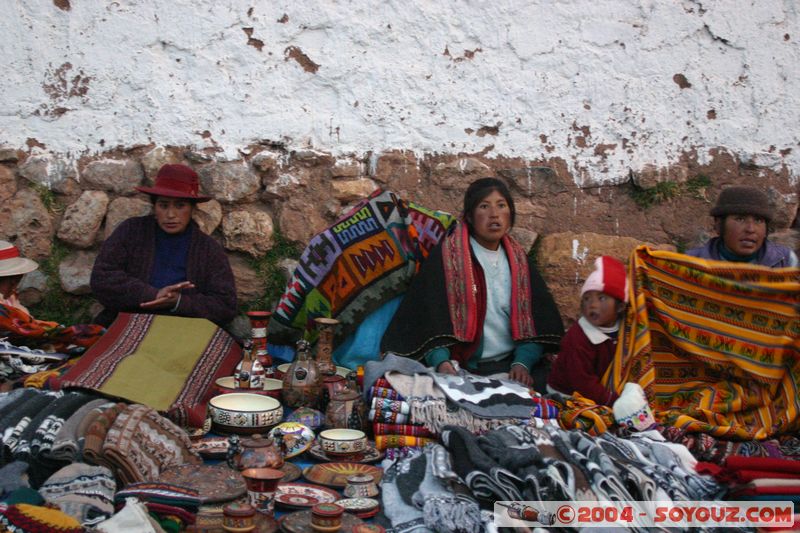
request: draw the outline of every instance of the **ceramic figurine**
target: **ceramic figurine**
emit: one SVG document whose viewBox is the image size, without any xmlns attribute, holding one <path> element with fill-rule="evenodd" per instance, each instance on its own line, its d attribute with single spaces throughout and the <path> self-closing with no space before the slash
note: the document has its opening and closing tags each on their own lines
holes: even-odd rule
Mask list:
<svg viewBox="0 0 800 533">
<path fill-rule="evenodd" d="M 364 430 L 365 420 L 365 406 L 362 398 L 357 386 L 354 373 L 351 373 L 347 380 L 343 380 L 342 384 L 335 386 L 325 412 L 325 426 L 329 428 L 346 428 L 351 429 Z"/>
<path fill-rule="evenodd" d="M 269 311 L 250 311 L 246 313 L 251 323 L 251 335 L 255 357 L 261 364 L 264 370 L 266 377 L 274 377 L 276 371 L 271 357 L 268 352 L 267 345 L 267 329 L 272 313 Z"/>
<path fill-rule="evenodd" d="M 253 345 L 251 341 L 247 340 L 244 345 L 242 360 L 238 363 L 234 373 L 234 384 L 235 388 L 244 389 L 261 389 L 264 383 L 265 373 L 264 368 L 258 360 L 254 357 L 253 350 Z"/>
<path fill-rule="evenodd" d="M 322 379 L 316 363 L 308 354 L 308 343 L 301 339 L 297 344 L 297 354 L 283 378 L 282 396 L 285 404 L 291 408 L 306 407 L 317 408 L 320 402 L 322 389 Z"/>
</svg>

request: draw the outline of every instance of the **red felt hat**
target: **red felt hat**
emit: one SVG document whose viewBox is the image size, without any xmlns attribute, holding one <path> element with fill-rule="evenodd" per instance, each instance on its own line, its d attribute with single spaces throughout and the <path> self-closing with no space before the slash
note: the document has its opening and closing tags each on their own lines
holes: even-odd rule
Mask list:
<svg viewBox="0 0 800 533">
<path fill-rule="evenodd" d="M 134 187 L 137 191 L 152 195 L 159 196 L 188 199 L 198 202 L 206 202 L 212 198 L 207 196 L 199 195 L 199 178 L 196 172 L 188 166 L 179 164 L 165 164 L 160 169 L 156 177 L 155 183 L 153 187 Z"/>
<path fill-rule="evenodd" d="M 627 280 L 625 267 L 621 262 L 614 258 L 609 256 L 600 256 L 595 261 L 595 269 L 586 280 L 581 290 L 581 295 L 588 291 L 594 290 L 607 294 L 620 301 L 628 302 Z"/>
</svg>

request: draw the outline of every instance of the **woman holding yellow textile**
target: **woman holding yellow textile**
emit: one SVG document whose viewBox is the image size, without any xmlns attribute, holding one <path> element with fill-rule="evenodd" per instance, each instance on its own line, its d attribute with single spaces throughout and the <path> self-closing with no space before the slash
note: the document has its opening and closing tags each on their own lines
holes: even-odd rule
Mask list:
<svg viewBox="0 0 800 533">
<path fill-rule="evenodd" d="M 756 264 L 771 267 L 791 267 L 798 266 L 798 257 L 792 250 L 785 246 L 771 242 L 767 239 L 769 226 L 772 221 L 774 214 L 767 195 L 758 188 L 747 186 L 736 186 L 723 189 L 710 213 L 714 218 L 715 226 L 718 236 L 711 239 L 704 245 L 687 251 L 687 255 L 708 259 Z"/>
<path fill-rule="evenodd" d="M 463 218 L 431 253 L 412 283 L 382 340 L 382 351 L 424 360 L 430 366 L 443 373 L 456 374 L 459 365 L 474 373 L 485 375 L 507 372 L 511 379 L 529 386 L 534 382 L 530 371 L 542 356 L 546 344 L 556 348 L 563 331 L 560 315 L 546 284 L 519 244 L 508 235 L 516 216 L 513 199 L 505 184 L 496 178 L 483 178 L 471 183 L 464 196 Z"/>
</svg>

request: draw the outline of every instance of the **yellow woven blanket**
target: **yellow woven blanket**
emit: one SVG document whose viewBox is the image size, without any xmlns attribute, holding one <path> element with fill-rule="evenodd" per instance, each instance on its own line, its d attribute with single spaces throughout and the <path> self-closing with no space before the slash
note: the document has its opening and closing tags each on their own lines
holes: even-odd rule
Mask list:
<svg viewBox="0 0 800 533">
<path fill-rule="evenodd" d="M 742 439 L 764 439 L 800 429 L 800 398 L 797 391 L 800 381 L 800 268 L 773 269 L 759 266 L 704 260 L 670 252 L 652 251 L 641 245 L 631 256 L 629 272 L 631 276 L 631 305 L 622 326 L 616 355 L 604 378 L 606 385 L 619 392 L 627 381 L 637 382 L 644 388 L 657 419 L 665 425 L 675 426 L 720 437 Z"/>
</svg>

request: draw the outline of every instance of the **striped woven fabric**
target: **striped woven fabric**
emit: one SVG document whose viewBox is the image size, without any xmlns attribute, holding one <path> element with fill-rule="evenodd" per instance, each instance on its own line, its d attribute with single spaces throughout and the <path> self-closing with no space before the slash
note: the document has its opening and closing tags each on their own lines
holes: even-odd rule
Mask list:
<svg viewBox="0 0 800 533">
<path fill-rule="evenodd" d="M 619 393 L 627 381 L 637 382 L 644 388 L 657 419 L 665 425 L 727 438 L 742 439 L 763 439 L 800 429 L 800 357 L 800 268 L 773 269 L 759 266 L 704 260 L 671 252 L 653 251 L 642 245 L 630 256 L 631 305 L 621 330 L 616 355 L 603 381 Z"/>
</svg>

